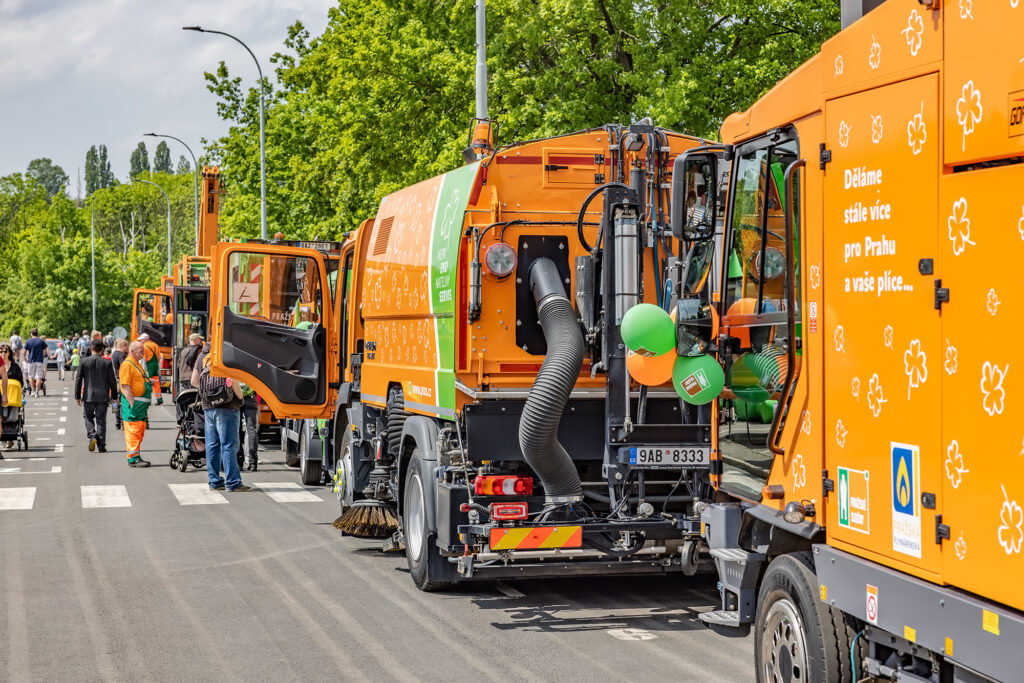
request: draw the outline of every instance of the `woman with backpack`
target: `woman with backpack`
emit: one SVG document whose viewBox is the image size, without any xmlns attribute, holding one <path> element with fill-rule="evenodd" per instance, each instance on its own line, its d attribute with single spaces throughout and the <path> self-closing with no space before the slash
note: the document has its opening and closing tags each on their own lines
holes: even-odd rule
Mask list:
<svg viewBox="0 0 1024 683">
<path fill-rule="evenodd" d="M 211 490 L 227 490 L 233 492 L 251 491 L 251 487 L 242 484 L 237 457 L 240 410 L 243 403 L 241 383 L 230 378 L 216 377 L 210 374 L 211 355 L 207 354 L 192 371 L 191 385 L 198 389 L 201 403 L 205 417 L 205 436 L 208 483 Z"/>
</svg>

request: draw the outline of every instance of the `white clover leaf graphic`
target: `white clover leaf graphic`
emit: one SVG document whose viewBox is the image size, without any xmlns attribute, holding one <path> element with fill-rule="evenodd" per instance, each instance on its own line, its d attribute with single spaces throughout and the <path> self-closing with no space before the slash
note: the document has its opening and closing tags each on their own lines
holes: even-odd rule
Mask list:
<svg viewBox="0 0 1024 683">
<path fill-rule="evenodd" d="M 966 555 L 967 550 L 967 546 L 962 531 L 955 545 L 955 551 L 957 556 L 959 560 L 963 560 Z"/>
<path fill-rule="evenodd" d="M 893 329 L 892 325 L 887 325 L 884 329 L 883 335 L 884 343 L 887 348 L 892 349 L 893 347 Z"/>
<path fill-rule="evenodd" d="M 846 437 L 848 433 L 841 419 L 838 419 L 836 425 L 836 436 L 835 434 L 836 441 L 840 448 L 845 448 Z"/>
<path fill-rule="evenodd" d="M 876 40 L 874 35 L 872 35 L 872 43 L 869 58 L 869 64 L 872 70 L 878 69 L 880 65 L 881 51 L 881 46 Z"/>
<path fill-rule="evenodd" d="M 801 416 L 801 431 L 809 436 L 811 434 L 812 426 L 811 413 L 807 410 L 803 410 Z"/>
<path fill-rule="evenodd" d="M 972 0 L 960 0 L 959 7 L 960 19 L 975 19 L 972 15 Z"/>
<path fill-rule="evenodd" d="M 885 399 L 878 375 L 874 373 L 869 383 L 869 388 L 867 398 L 869 408 L 875 417 L 879 415 L 883 404 L 888 401 Z"/>
<path fill-rule="evenodd" d="M 837 55 L 835 59 L 834 64 L 835 76 L 837 77 L 843 74 L 843 70 L 844 66 L 843 59 L 842 55 Z"/>
<path fill-rule="evenodd" d="M 923 120 L 923 108 L 924 104 L 922 101 L 921 112 L 915 114 L 907 126 L 908 140 L 908 145 L 911 147 L 913 155 L 918 155 L 921 151 L 925 142 L 927 141 L 927 132 L 925 124 Z"/>
<path fill-rule="evenodd" d="M 804 464 L 802 454 L 797 454 L 793 463 L 794 487 L 793 489 L 795 493 L 798 489 L 805 487 L 806 482 L 806 468 Z"/>
<path fill-rule="evenodd" d="M 958 354 L 956 347 L 946 340 L 946 344 L 944 368 L 948 375 L 952 375 L 957 372 Z"/>
<path fill-rule="evenodd" d="M 980 122 L 983 114 L 983 109 L 980 90 L 976 89 L 972 80 L 968 80 L 962 87 L 961 96 L 958 100 L 956 106 L 958 121 L 962 128 L 963 133 L 962 140 L 962 151 L 965 150 L 966 136 L 973 132 L 976 124 Z"/>
<path fill-rule="evenodd" d="M 882 115 L 871 115 L 872 125 L 872 143 L 877 144 L 881 141 L 883 134 L 883 130 Z"/>
<path fill-rule="evenodd" d="M 843 119 L 840 123 L 839 132 L 839 143 L 840 147 L 845 148 L 849 145 L 849 135 L 851 128 Z"/>
<path fill-rule="evenodd" d="M 948 233 L 949 238 L 952 242 L 953 253 L 958 256 L 962 254 L 968 244 L 976 245 L 970 238 L 970 219 L 967 215 L 968 204 L 965 197 L 962 197 L 953 204 L 951 216 L 947 219 Z"/>
<path fill-rule="evenodd" d="M 952 440 L 947 448 L 947 457 L 945 463 L 945 469 L 946 475 L 954 489 L 958 488 L 962 480 L 962 475 L 971 471 L 964 467 L 963 457 L 959 450 L 959 446 L 957 440 Z"/>
<path fill-rule="evenodd" d="M 1001 303 L 993 287 L 990 289 L 987 295 L 986 306 L 989 313 L 994 316 L 997 314 L 998 307 Z"/>
<path fill-rule="evenodd" d="M 908 400 L 911 394 L 911 389 L 917 388 L 927 380 L 927 362 L 926 355 L 921 347 L 921 343 L 919 339 L 915 339 L 910 342 L 908 350 L 904 354 L 905 371 L 908 377 Z"/>
<path fill-rule="evenodd" d="M 809 279 L 809 283 L 812 289 L 817 289 L 820 285 L 820 265 L 815 265 L 810 266 L 808 278 Z M 1024 224 L 1024 218 L 1022 218 L 1022 224 Z"/>
<path fill-rule="evenodd" d="M 909 16 L 908 22 L 908 26 L 900 32 L 905 35 L 905 37 L 912 56 L 916 56 L 922 44 L 922 36 L 924 29 L 924 20 L 915 8 Z"/>
<path fill-rule="evenodd" d="M 1024 240 L 1024 206 L 1022 206 L 1022 217 L 1018 221 L 1018 231 L 1020 235 L 1022 240 Z"/>
<path fill-rule="evenodd" d="M 860 384 L 860 380 L 858 377 L 854 377 L 851 382 L 851 392 L 854 397 L 859 400 Z"/>
<path fill-rule="evenodd" d="M 1000 516 L 1000 525 L 997 532 L 999 543 L 1007 554 L 1019 554 L 1024 540 L 1024 531 L 1021 526 L 1024 522 L 1024 511 L 1018 503 L 1009 499 L 1005 486 L 1001 485 L 1004 497 L 1004 501 L 1001 507 Z"/>
<path fill-rule="evenodd" d="M 983 409 L 991 416 L 1003 413 L 1006 392 L 1002 385 L 1008 369 L 1008 363 L 1002 368 L 986 360 L 983 366 L 980 387 L 983 397 Z"/>
<path fill-rule="evenodd" d="M 844 330 L 842 325 L 838 325 L 834 333 L 834 338 L 835 348 L 837 352 L 845 352 Z"/>
</svg>

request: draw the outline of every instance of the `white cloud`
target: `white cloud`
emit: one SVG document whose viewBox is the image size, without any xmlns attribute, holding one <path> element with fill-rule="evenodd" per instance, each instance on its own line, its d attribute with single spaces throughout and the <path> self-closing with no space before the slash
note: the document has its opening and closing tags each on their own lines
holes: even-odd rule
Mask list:
<svg viewBox="0 0 1024 683">
<path fill-rule="evenodd" d="M 147 131 L 165 132 L 184 139 L 198 155 L 201 138 L 213 139 L 226 133 L 227 125 L 216 116 L 216 98 L 206 90 L 203 71 L 213 71 L 223 59 L 233 74 L 254 85 L 256 66 L 242 47 L 227 37 L 181 31 L 184 24 L 228 31 L 246 42 L 260 60 L 265 76 L 273 77 L 272 53 L 282 51 L 288 25 L 300 19 L 315 37 L 324 30 L 332 0 L 221 0 L 215 3 L 193 0 L 156 3 L 145 0 L 112 0 L 85 2 L 70 0 L 0 0 L 0 175 L 24 170 L 31 159 L 46 156 L 62 166 L 71 178 L 71 194 L 75 192 L 75 177 L 91 144 L 107 144 L 115 175 L 125 178 L 131 152 Z M 186 151 L 170 141 L 173 160 Z M 156 142 L 146 138 L 152 159 Z"/>
</svg>

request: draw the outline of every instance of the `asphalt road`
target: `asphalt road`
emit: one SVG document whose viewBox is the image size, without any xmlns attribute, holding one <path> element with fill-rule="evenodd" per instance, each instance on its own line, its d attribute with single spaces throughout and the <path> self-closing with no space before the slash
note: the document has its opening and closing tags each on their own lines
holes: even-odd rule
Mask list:
<svg viewBox="0 0 1024 683">
<path fill-rule="evenodd" d="M 340 536 L 331 526 L 338 508 L 330 489 L 299 487 L 298 471 L 285 467 L 280 451 L 265 451 L 259 473 L 243 473 L 245 482 L 262 487 L 249 493 L 208 494 L 205 471 L 176 472 L 167 466 L 175 431 L 172 407 L 155 407 L 143 450 L 151 469 L 127 467 L 122 434 L 108 425 L 109 454 L 88 453 L 80 411 L 69 395 L 72 382 L 61 383 L 51 372 L 48 397 L 30 400 L 28 408 L 29 452 L 3 449 L 0 464 L 0 679 L 9 681 L 96 680 L 431 680 L 452 679 L 553 681 L 675 679 L 690 681 L 747 681 L 753 679 L 752 639 L 725 639 L 701 627 L 696 613 L 713 607 L 714 576 L 546 580 L 473 585 L 447 593 L 425 594 L 414 589 L 402 554 L 382 554 L 374 543 Z"/>
</svg>

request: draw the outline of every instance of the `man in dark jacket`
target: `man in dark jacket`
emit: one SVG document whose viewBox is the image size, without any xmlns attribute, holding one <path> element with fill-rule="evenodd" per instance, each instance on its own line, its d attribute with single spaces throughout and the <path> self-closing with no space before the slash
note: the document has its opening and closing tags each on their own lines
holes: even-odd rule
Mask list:
<svg viewBox="0 0 1024 683">
<path fill-rule="evenodd" d="M 120 366 L 127 356 L 127 351 L 129 344 L 125 338 L 115 340 L 111 354 L 111 362 L 115 379 L 119 377 Z M 120 431 L 122 427 L 121 409 L 119 402 L 119 394 L 117 394 L 114 399 L 112 406 L 115 418 L 115 428 Z"/>
<path fill-rule="evenodd" d="M 108 405 L 119 392 L 113 372 L 113 365 L 109 359 L 103 358 L 104 344 L 102 340 L 96 340 L 91 343 L 91 355 L 82 361 L 75 385 L 75 397 L 77 404 L 84 407 L 84 417 L 90 451 L 106 452 L 106 411 Z"/>
</svg>

